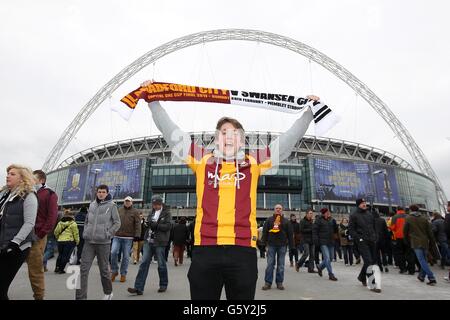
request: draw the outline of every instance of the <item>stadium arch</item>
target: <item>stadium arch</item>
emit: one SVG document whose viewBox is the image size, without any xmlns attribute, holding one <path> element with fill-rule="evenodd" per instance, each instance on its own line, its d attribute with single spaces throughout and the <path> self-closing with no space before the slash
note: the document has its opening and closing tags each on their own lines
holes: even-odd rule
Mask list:
<svg viewBox="0 0 450 320">
<path fill-rule="evenodd" d="M 102 102 L 127 80 L 148 65 L 169 54 L 178 50 L 199 44 L 211 42 L 236 40 L 260 42 L 280 47 L 297 53 L 317 63 L 343 81 L 358 95 L 368 102 L 368 103 L 388 125 L 408 151 L 421 173 L 426 175 L 434 181 L 440 206 L 440 210 L 444 210 L 447 200 L 440 182 L 425 155 L 406 128 L 383 101 L 359 79 L 338 63 L 318 50 L 292 38 L 264 31 L 244 29 L 219 29 L 200 32 L 178 38 L 164 44 L 146 53 L 123 69 L 94 95 L 81 110 L 64 131 L 44 162 L 43 171 L 49 171 L 54 169 L 62 154 L 73 138 L 88 118 L 92 115 Z"/>
</svg>

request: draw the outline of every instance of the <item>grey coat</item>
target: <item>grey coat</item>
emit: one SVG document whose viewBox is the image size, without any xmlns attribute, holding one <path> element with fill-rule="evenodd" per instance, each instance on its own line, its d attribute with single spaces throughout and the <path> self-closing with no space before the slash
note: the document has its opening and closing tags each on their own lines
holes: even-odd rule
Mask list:
<svg viewBox="0 0 450 320">
<path fill-rule="evenodd" d="M 435 236 L 435 239 L 440 243 L 446 243 L 448 242 L 447 235 L 445 231 L 445 223 L 443 218 L 437 218 L 432 221 L 432 229 Z"/>
<path fill-rule="evenodd" d="M 92 202 L 89 207 L 84 226 L 83 236 L 84 240 L 92 244 L 110 244 L 111 240 L 115 233 L 120 227 L 121 223 L 116 204 L 111 199 L 109 194 L 107 198 L 99 203 L 96 201 Z"/>
</svg>

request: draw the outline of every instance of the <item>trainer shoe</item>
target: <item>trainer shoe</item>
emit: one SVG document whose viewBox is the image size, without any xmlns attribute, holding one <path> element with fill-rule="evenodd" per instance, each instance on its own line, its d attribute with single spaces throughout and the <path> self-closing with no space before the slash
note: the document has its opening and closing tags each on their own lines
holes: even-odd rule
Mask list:
<svg viewBox="0 0 450 320">
<path fill-rule="evenodd" d="M 160 293 L 164 292 L 168 289 L 165 287 L 160 287 L 157 292 Z"/>
<path fill-rule="evenodd" d="M 111 294 L 105 294 L 102 300 L 112 300 L 113 296 L 113 295 L 112 291 Z"/>
</svg>

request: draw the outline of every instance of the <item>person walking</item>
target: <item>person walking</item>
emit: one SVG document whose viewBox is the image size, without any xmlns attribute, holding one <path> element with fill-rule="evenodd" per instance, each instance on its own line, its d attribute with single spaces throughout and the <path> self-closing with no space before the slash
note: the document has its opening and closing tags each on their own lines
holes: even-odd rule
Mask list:
<svg viewBox="0 0 450 320">
<path fill-rule="evenodd" d="M 298 273 L 299 270 L 308 259 L 307 267 L 309 273 L 315 273 L 314 269 L 315 253 L 315 248 L 313 240 L 313 215 L 314 213 L 312 209 L 308 209 L 305 216 L 301 221 L 299 226 L 301 238 L 301 242 L 303 246 L 304 250 L 302 255 L 300 259 L 296 264 L 295 268 Z"/>
<path fill-rule="evenodd" d="M 373 211 L 372 213 L 374 217 L 375 221 L 375 226 L 377 235 L 376 250 L 376 261 L 379 268 L 381 272 L 389 272 L 388 266 L 387 251 L 386 249 L 388 241 L 390 241 L 390 234 L 388 230 L 386 220 L 381 217 L 380 216 L 378 211 Z"/>
<path fill-rule="evenodd" d="M 138 241 L 141 234 L 141 221 L 138 210 L 133 207 L 133 199 L 128 195 L 124 200 L 124 205 L 118 211 L 121 223 L 119 229 L 115 234 L 112 241 L 111 256 L 111 269 L 112 273 L 111 277 L 111 281 L 114 282 L 119 273 L 118 257 L 121 253 L 120 278 L 120 282 L 125 282 L 128 269 L 132 246 L 134 240 Z"/>
<path fill-rule="evenodd" d="M 352 266 L 353 264 L 353 240 L 349 232 L 348 222 L 348 218 L 342 218 L 342 219 L 339 225 L 339 230 L 340 244 L 343 251 L 344 260 L 345 266 Z"/>
<path fill-rule="evenodd" d="M 322 261 L 318 266 L 318 274 L 321 278 L 323 276 L 322 272 L 324 268 L 326 268 L 329 276 L 329 280 L 334 281 L 338 280 L 335 276 L 332 269 L 331 261 L 333 260 L 335 245 L 334 235 L 335 231 L 334 228 L 334 224 L 331 217 L 331 213 L 328 208 L 322 208 L 320 211 L 322 215 L 317 217 L 313 225 L 313 239 L 314 245 L 319 247 L 323 257 Z"/>
<path fill-rule="evenodd" d="M 138 264 L 136 263 L 140 261 L 140 256 L 143 248 L 145 237 L 146 230 L 147 230 L 143 213 L 141 212 L 139 215 L 140 218 L 141 232 L 139 239 L 135 239 L 133 243 L 133 264 Z"/>
<path fill-rule="evenodd" d="M 449 248 L 448 243 L 448 239 L 447 235 L 445 231 L 445 223 L 444 219 L 439 212 L 433 212 L 432 226 L 433 234 L 434 232 L 434 237 L 437 241 L 439 245 L 439 249 L 441 257 L 440 265 L 443 270 L 447 264 L 448 258 L 447 253 L 448 255 Z"/>
<path fill-rule="evenodd" d="M 420 264 L 421 269 L 419 270 L 418 281 L 424 282 L 426 276 L 430 280 L 426 283 L 432 286 L 436 285 L 436 279 L 427 262 L 427 255 L 431 246 L 436 246 L 430 222 L 419 212 L 419 207 L 415 204 L 410 206 L 410 213 L 405 222 L 403 231 L 405 240 L 414 251 Z"/>
<path fill-rule="evenodd" d="M 283 285 L 286 250 L 287 246 L 291 249 L 294 247 L 292 225 L 283 215 L 283 208 L 281 204 L 277 204 L 274 209 L 274 214 L 266 220 L 263 228 L 262 241 L 267 247 L 267 266 L 265 272 L 265 283 L 261 290 L 268 290 L 272 287 L 274 267 L 276 263 L 276 278 L 275 278 L 277 289 L 282 290 L 286 289 Z"/>
<path fill-rule="evenodd" d="M 0 300 L 9 300 L 8 294 L 9 288 L 17 273 L 29 254 L 34 236 L 34 230 L 38 207 L 38 200 L 33 188 L 34 182 L 34 178 L 30 169 L 20 165 L 12 164 L 6 168 L 6 185 L 0 189 Z"/>
<path fill-rule="evenodd" d="M 132 294 L 142 295 L 144 291 L 146 281 L 149 269 L 153 256 L 156 256 L 158 265 L 159 285 L 158 294 L 167 291 L 168 279 L 167 265 L 165 257 L 165 250 L 169 241 L 171 226 L 171 216 L 170 209 L 167 205 L 163 203 L 163 199 L 158 195 L 154 195 L 152 198 L 152 211 L 147 220 L 147 224 L 148 228 L 145 237 L 143 259 L 139 267 L 139 270 L 135 280 L 134 287 L 128 288 L 128 292 Z"/>
<path fill-rule="evenodd" d="M 356 210 L 350 215 L 349 224 L 349 232 L 357 246 L 360 254 L 363 260 L 363 265 L 357 279 L 365 286 L 367 286 L 367 278 L 371 278 L 372 275 L 375 275 L 374 280 L 379 276 L 378 267 L 376 264 L 376 248 L 377 236 L 375 223 L 375 219 L 372 213 L 367 210 L 367 204 L 364 198 L 356 199 Z M 370 290 L 377 293 L 381 293 L 380 283 L 375 280 L 375 286 L 370 282 Z M 370 270 L 368 271 L 370 265 Z"/>
<path fill-rule="evenodd" d="M 80 240 L 78 228 L 77 224 L 74 219 L 72 212 L 69 210 L 67 210 L 64 216 L 61 220 L 57 225 L 55 229 L 54 234 L 58 244 L 58 257 L 56 263 L 55 273 L 62 274 L 66 273 L 65 268 L 70 259 L 71 254 L 75 247 L 79 244 Z"/>
<path fill-rule="evenodd" d="M 87 208 L 84 206 L 82 206 L 79 211 L 75 217 L 75 221 L 77 225 L 78 228 L 78 232 L 80 236 L 80 240 L 76 248 L 77 252 L 77 259 L 76 264 L 79 265 L 81 264 L 81 257 L 84 244 L 84 240 L 82 236 L 84 231 L 84 223 L 86 219 L 87 212 Z"/>
<path fill-rule="evenodd" d="M 173 230 L 173 250 L 174 266 L 183 265 L 183 260 L 185 247 L 189 237 L 189 231 L 186 225 L 186 218 L 182 216 L 179 220 L 178 223 L 174 225 Z"/>
<path fill-rule="evenodd" d="M 111 249 L 111 240 L 121 224 L 116 204 L 112 201 L 112 197 L 107 186 L 102 184 L 96 188 L 96 199 L 90 204 L 86 218 L 84 228 L 83 237 L 85 241 L 81 257 L 80 274 L 80 289 L 76 289 L 76 300 L 86 300 L 87 298 L 89 271 L 96 256 L 98 263 L 104 295 L 103 300 L 112 300 L 113 297 L 110 265 L 109 260 Z"/>
<path fill-rule="evenodd" d="M 294 244 L 293 248 L 289 251 L 289 255 L 290 267 L 294 267 L 294 263 L 296 265 L 299 259 L 298 254 L 300 250 L 300 244 L 301 236 L 300 232 L 299 223 L 297 222 L 296 215 L 291 213 L 290 218 L 290 222 L 292 227 L 294 239 Z"/>
<path fill-rule="evenodd" d="M 404 226 L 407 216 L 406 212 L 403 207 L 398 207 L 397 212 L 391 219 L 390 228 L 392 230 L 394 239 L 392 242 L 393 248 L 393 252 L 395 261 L 398 265 L 400 274 L 408 273 L 412 276 L 415 272 L 415 257 L 412 253 L 411 249 L 404 240 L 404 236 L 403 232 Z"/>
<path fill-rule="evenodd" d="M 58 215 L 58 204 L 57 206 L 58 196 L 54 191 L 46 185 L 46 175 L 44 171 L 40 170 L 35 170 L 33 173 L 36 183 L 35 187 L 38 200 L 38 210 L 34 230 L 36 238 L 31 247 L 26 260 L 28 268 L 28 273 L 30 282 L 33 292 L 33 296 L 35 300 L 43 300 L 45 295 L 45 283 L 43 263 L 45 250 L 47 241 L 47 236 L 54 228 L 56 224 Z"/>
</svg>

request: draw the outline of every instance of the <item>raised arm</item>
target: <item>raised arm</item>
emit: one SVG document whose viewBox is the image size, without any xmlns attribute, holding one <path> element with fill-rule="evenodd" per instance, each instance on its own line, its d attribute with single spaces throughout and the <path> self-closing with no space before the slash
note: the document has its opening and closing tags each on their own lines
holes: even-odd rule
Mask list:
<svg viewBox="0 0 450 320">
<path fill-rule="evenodd" d="M 162 134 L 164 139 L 168 144 L 172 151 L 172 153 L 182 161 L 186 160 L 187 156 L 188 156 L 191 144 L 191 139 L 189 135 L 178 127 L 170 118 L 166 111 L 162 107 L 158 100 L 147 104 L 152 114 L 153 121 Z M 141 84 L 141 86 L 146 86 L 152 83 L 152 81 L 146 81 Z"/>
<path fill-rule="evenodd" d="M 306 108 L 301 115 L 290 128 L 276 139 L 269 145 L 271 157 L 274 167 L 277 161 L 280 162 L 288 158 L 298 140 L 303 137 L 307 130 L 311 122 L 314 118 L 314 116 L 309 103 Z M 311 95 L 306 97 L 313 101 L 318 101 L 319 97 Z"/>
</svg>

